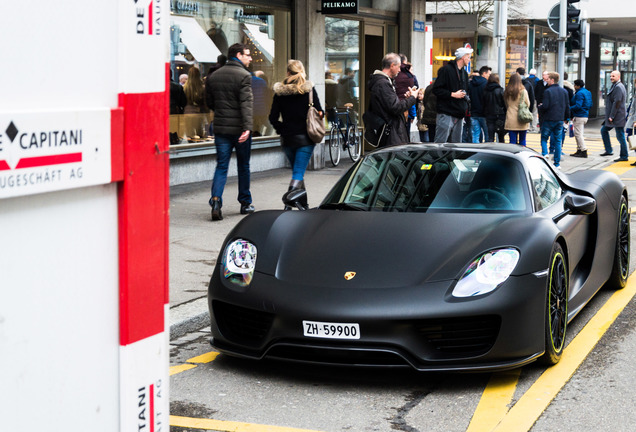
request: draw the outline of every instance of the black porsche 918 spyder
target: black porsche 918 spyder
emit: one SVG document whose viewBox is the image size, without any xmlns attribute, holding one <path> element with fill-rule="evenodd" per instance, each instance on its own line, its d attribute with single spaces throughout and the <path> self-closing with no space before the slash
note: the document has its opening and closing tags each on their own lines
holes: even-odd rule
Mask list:
<svg viewBox="0 0 636 432">
<path fill-rule="evenodd" d="M 568 175 L 557 170 L 535 151 L 511 144 L 417 144 L 378 150 L 362 158 L 339 180 L 318 208 L 302 211 L 260 211 L 243 219 L 227 236 L 211 279 L 208 296 L 213 346 L 223 353 L 253 359 L 271 358 L 334 365 L 379 366 L 410 366 L 418 370 L 491 370 L 518 367 L 541 358 L 547 365 L 559 362 L 564 348 L 567 326 L 601 287 L 624 288 L 629 273 L 630 219 L 626 187 L 615 174 L 600 170 L 579 171 Z"/>
</svg>

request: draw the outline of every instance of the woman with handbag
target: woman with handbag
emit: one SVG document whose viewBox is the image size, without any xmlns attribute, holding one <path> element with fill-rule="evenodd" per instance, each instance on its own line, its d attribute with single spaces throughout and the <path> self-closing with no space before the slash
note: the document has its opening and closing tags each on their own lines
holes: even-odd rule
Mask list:
<svg viewBox="0 0 636 432">
<path fill-rule="evenodd" d="M 484 91 L 483 102 L 483 110 L 486 121 L 488 132 L 487 142 L 495 142 L 495 136 L 499 143 L 505 143 L 505 133 L 506 107 L 504 101 L 504 90 L 500 83 L 499 75 L 495 73 L 491 73 Z"/>
<path fill-rule="evenodd" d="M 304 183 L 304 175 L 315 146 L 308 134 L 307 123 L 307 117 L 310 106 L 310 94 L 313 105 L 317 110 L 321 119 L 324 115 L 317 93 L 311 81 L 307 81 L 304 67 L 301 61 L 292 59 L 288 61 L 287 72 L 287 77 L 281 82 L 274 84 L 273 89 L 274 95 L 269 120 L 281 138 L 282 148 L 292 167 L 292 177 L 288 191 L 284 194 L 282 199 L 287 211 L 293 208 L 304 209 L 308 208 L 307 196 Z"/>
<path fill-rule="evenodd" d="M 529 115 L 530 120 L 526 122 L 522 121 L 528 119 L 527 114 L 530 103 L 528 93 L 523 84 L 520 75 L 516 73 L 511 76 L 507 87 L 504 92 L 504 100 L 507 107 L 506 115 L 505 128 L 509 133 L 511 143 L 526 146 L 526 136 L 532 117 L 531 112 Z M 524 119 L 524 113 L 526 118 Z"/>
</svg>

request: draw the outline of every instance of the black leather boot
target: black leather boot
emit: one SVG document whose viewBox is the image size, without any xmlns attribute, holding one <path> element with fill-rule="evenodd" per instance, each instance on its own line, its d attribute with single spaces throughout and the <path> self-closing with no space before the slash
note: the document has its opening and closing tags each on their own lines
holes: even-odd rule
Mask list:
<svg viewBox="0 0 636 432">
<path fill-rule="evenodd" d="M 307 201 L 307 196 L 303 181 L 292 180 L 290 184 L 290 189 L 283 195 L 282 199 L 286 210 L 288 206 L 291 208 L 295 207 L 301 210 L 305 210 L 308 208 Z"/>
<path fill-rule="evenodd" d="M 212 208 L 211 213 L 211 215 L 212 221 L 216 221 L 224 219 L 223 218 L 221 208 L 221 204 L 219 200 L 217 199 L 212 199 L 210 202 Z"/>
</svg>

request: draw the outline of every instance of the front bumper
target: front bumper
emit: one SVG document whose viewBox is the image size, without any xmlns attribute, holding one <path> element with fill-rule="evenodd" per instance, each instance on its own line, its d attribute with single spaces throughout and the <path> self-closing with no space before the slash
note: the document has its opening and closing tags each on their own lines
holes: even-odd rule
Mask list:
<svg viewBox="0 0 636 432">
<path fill-rule="evenodd" d="M 529 275 L 509 278 L 501 287 L 486 295 L 473 298 L 458 299 L 451 296 L 452 281 L 429 283 L 419 286 L 376 289 L 354 288 L 346 290 L 286 283 L 271 276 L 257 273 L 248 288 L 238 288 L 226 283 L 216 268 L 209 287 L 209 303 L 212 326 L 213 345 L 220 351 L 232 355 L 255 359 L 272 358 L 319 364 L 364 366 L 409 366 L 419 370 L 482 370 L 503 369 L 521 366 L 535 359 L 544 352 L 546 278 Z M 359 324 L 361 336 L 358 340 L 338 340 L 304 337 L 302 320 Z"/>
</svg>

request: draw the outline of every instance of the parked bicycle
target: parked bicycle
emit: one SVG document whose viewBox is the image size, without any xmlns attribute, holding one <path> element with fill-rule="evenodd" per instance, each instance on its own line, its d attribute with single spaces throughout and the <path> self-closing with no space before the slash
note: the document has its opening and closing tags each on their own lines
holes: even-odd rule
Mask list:
<svg viewBox="0 0 636 432">
<path fill-rule="evenodd" d="M 341 151 L 347 150 L 352 161 L 355 162 L 359 160 L 361 155 L 361 140 L 358 131 L 357 123 L 355 119 L 357 115 L 352 109 L 353 104 L 345 104 L 344 110 L 333 109 L 332 125 L 329 138 L 329 152 L 332 163 L 335 167 L 339 164 L 341 156 Z"/>
</svg>

